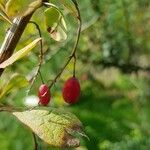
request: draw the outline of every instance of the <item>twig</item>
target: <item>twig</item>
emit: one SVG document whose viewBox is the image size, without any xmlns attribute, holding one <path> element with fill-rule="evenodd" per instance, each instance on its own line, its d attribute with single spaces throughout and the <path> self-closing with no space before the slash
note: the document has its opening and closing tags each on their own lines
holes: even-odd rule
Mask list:
<svg viewBox="0 0 150 150">
<path fill-rule="evenodd" d="M 44 81 L 40 71 L 41 65 L 42 67 L 44 53 L 43 50 L 43 43 L 41 39 L 40 44 L 40 51 L 39 58 L 39 62 L 36 73 L 35 74 L 32 80 L 32 81 L 29 91 L 30 91 L 38 75 L 40 75 L 40 77 L 43 84 L 44 82 Z M 39 26 L 36 22 L 32 21 L 29 21 L 30 24 L 31 22 L 34 26 L 35 24 L 35 26 L 38 31 L 40 37 L 42 38 L 42 36 L 41 31 Z"/>
<path fill-rule="evenodd" d="M 5 12 L 2 13 L 4 13 L 3 15 L 0 11 L 0 16 L 11 25 L 12 25 L 12 23 L 8 16 L 7 16 Z"/>
<path fill-rule="evenodd" d="M 49 87 L 50 89 L 52 87 L 57 80 L 61 75 L 69 63 L 71 61 L 72 57 L 69 57 L 68 61 L 65 63 L 64 67 L 60 69 L 60 71 L 57 75 L 52 81 L 52 82 Z"/>
<path fill-rule="evenodd" d="M 15 18 L 13 23 L 7 34 L 3 43 L 0 50 L 0 63 L 4 62 L 6 60 L 13 54 L 14 50 L 15 49 L 17 44 L 20 39 L 22 34 L 24 31 L 24 30 L 32 15 L 31 13 L 30 15 L 28 15 L 22 18 Z M 2 73 L 3 73 L 4 69 L 0 69 L 0 77 Z"/>
<path fill-rule="evenodd" d="M 49 87 L 50 89 L 52 87 L 57 80 L 61 75 L 65 69 L 72 59 L 73 57 L 74 59 L 74 63 L 73 76 L 75 76 L 75 72 L 76 60 L 76 52 L 80 37 L 81 32 L 82 22 L 79 8 L 77 2 L 73 1 L 74 4 L 77 10 L 78 14 L 77 18 L 78 20 L 78 22 L 79 26 L 78 24 L 77 36 L 73 49 L 70 56 L 69 57 L 67 61 L 64 66 L 60 69 L 60 71 L 53 80 Z"/>
<path fill-rule="evenodd" d="M 81 32 L 82 22 L 79 8 L 77 3 L 76 0 L 72 0 L 75 6 L 78 13 L 77 19 L 78 18 L 79 25 L 77 33 L 78 33 L 76 42 L 74 46 L 74 48 L 72 52 L 71 57 L 75 58 L 74 59 L 74 62 L 73 75 L 75 78 L 76 63 L 76 52 L 79 41 L 80 36 Z"/>
<path fill-rule="evenodd" d="M 13 111 L 12 108 L 2 107 L 0 107 L 0 112 L 12 112 Z"/>
<path fill-rule="evenodd" d="M 16 111 L 21 111 L 25 108 L 19 107 L 13 108 L 15 107 L 8 105 L 0 105 L 0 112 L 11 112 L 9 113 Z"/>
<path fill-rule="evenodd" d="M 34 149 L 34 150 L 38 150 L 38 143 L 36 139 L 36 136 L 34 132 L 32 132 L 33 137 L 34 141 L 34 146 L 35 144 Z"/>
</svg>

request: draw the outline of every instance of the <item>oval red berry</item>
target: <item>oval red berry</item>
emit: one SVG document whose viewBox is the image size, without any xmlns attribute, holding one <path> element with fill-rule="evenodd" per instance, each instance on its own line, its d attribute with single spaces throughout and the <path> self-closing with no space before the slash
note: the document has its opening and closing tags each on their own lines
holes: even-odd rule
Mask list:
<svg viewBox="0 0 150 150">
<path fill-rule="evenodd" d="M 80 84 L 77 78 L 73 77 L 70 78 L 65 82 L 62 93 L 63 97 L 65 101 L 66 102 L 70 104 L 73 104 L 77 102 L 79 98 L 80 94 Z"/>
<path fill-rule="evenodd" d="M 42 84 L 39 88 L 38 95 L 40 101 L 39 102 L 40 104 L 45 106 L 48 105 L 49 102 L 51 98 L 51 96 L 49 88 L 46 84 Z"/>
</svg>

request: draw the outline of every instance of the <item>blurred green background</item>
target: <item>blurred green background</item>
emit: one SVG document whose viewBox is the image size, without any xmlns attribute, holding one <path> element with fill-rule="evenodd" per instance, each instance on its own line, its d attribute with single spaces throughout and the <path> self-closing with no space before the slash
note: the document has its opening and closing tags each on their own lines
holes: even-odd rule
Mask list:
<svg viewBox="0 0 150 150">
<path fill-rule="evenodd" d="M 52 98 L 50 106 L 55 107 L 62 107 L 76 114 L 85 127 L 85 131 L 91 140 L 81 139 L 81 146 L 75 150 L 150 150 L 150 71 L 143 70 L 135 71 L 137 66 L 145 68 L 150 66 L 150 0 L 144 0 L 81 0 L 79 5 L 83 22 L 82 32 L 77 53 L 77 76 L 81 83 L 82 93 L 79 102 L 71 106 L 64 104 L 61 94 L 61 90 L 65 80 L 72 75 L 72 69 L 73 65 L 71 62 L 58 81 L 52 89 Z M 42 30 L 42 35 L 44 39 L 45 61 L 42 67 L 41 71 L 45 82 L 50 83 L 67 59 L 72 49 L 75 39 L 77 24 L 71 15 L 64 11 L 66 21 L 68 29 L 68 37 L 65 42 L 57 43 L 51 39 L 45 28 L 43 12 L 45 8 L 41 8 L 33 15 L 32 20 L 36 21 Z M 0 150 L 32 150 L 34 146 L 33 138 L 31 132 L 13 117 L 7 113 L 0 113 Z M 11 75 L 15 73 L 19 73 L 29 77 L 33 74 L 38 63 L 38 54 L 40 47 L 36 47 L 32 53 L 27 57 L 17 62 L 6 70 L 1 78 L 1 81 L 8 81 Z M 29 87 L 13 91 L 4 98 L 6 103 L 16 106 L 24 106 L 24 100 Z M 37 32 L 34 26 L 29 24 L 20 41 L 16 49 L 17 50 L 28 44 L 38 36 Z M 3 42 L 6 31 L 10 26 L 0 19 L 1 32 L 0 37 L 0 45 Z M 39 139 L 39 149 L 44 150 L 56 150 L 60 148 L 50 147 Z M 29 94 L 37 95 L 38 86 L 40 85 L 40 78 L 38 78 Z M 54 3 L 58 1 L 53 0 Z"/>
</svg>

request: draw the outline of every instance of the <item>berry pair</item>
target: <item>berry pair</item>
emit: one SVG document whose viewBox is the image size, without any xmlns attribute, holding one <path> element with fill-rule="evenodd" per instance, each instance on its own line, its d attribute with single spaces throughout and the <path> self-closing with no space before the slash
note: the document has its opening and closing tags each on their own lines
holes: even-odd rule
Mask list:
<svg viewBox="0 0 150 150">
<path fill-rule="evenodd" d="M 72 77 L 68 79 L 65 83 L 63 87 L 62 94 L 63 98 L 66 103 L 73 104 L 77 102 L 79 98 L 80 94 L 80 84 L 77 78 L 73 77 Z M 39 89 L 38 95 L 39 97 L 40 102 L 39 100 L 39 102 L 40 104 L 45 106 L 48 105 L 49 102 L 51 98 L 51 95 L 49 87 L 45 84 L 42 84 Z"/>
</svg>

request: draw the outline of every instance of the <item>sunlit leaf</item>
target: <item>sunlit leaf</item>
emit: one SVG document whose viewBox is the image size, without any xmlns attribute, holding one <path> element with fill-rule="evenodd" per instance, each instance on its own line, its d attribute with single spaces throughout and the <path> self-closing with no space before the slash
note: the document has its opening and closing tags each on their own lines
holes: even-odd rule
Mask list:
<svg viewBox="0 0 150 150">
<path fill-rule="evenodd" d="M 3 21 L 7 21 L 9 24 L 13 24 L 12 23 L 8 17 L 4 14 L 0 12 L 0 14 L 1 18 L 0 19 L 5 20 Z"/>
<path fill-rule="evenodd" d="M 6 4 L 6 11 L 8 15 L 8 16 L 13 17 L 20 15 L 24 15 L 26 13 L 30 11 L 32 11 L 37 8 L 37 6 L 41 5 L 42 1 L 43 0 L 27 0 L 29 1 L 23 0 L 9 0 Z"/>
<path fill-rule="evenodd" d="M 5 11 L 5 5 L 4 1 L 1 0 L 0 3 L 0 14 L 1 18 L 0 19 L 4 19 L 2 20 L 6 21 L 11 24 L 11 22 L 6 12 Z"/>
<path fill-rule="evenodd" d="M 0 0 L 0 4 L 3 5 L 3 8 L 6 3 L 6 0 Z"/>
<path fill-rule="evenodd" d="M 12 90 L 19 89 L 28 85 L 29 84 L 28 80 L 22 75 L 16 74 L 12 76 L 12 78 L 7 82 L 9 83 L 4 84 L 6 85 L 1 88 L 0 99 L 12 91 Z"/>
<path fill-rule="evenodd" d="M 0 10 L 4 11 L 5 8 L 4 7 L 3 3 L 1 1 L 0 4 Z"/>
<path fill-rule="evenodd" d="M 36 134 L 44 141 L 49 144 L 55 146 L 62 147 L 66 146 L 71 147 L 79 146 L 80 141 L 79 140 L 79 139 L 74 137 L 71 133 L 75 132 L 77 133 L 81 131 L 82 133 L 82 125 L 78 118 L 74 115 L 68 112 L 60 110 L 49 108 L 45 109 L 43 108 L 39 108 L 41 109 L 32 110 L 21 112 L 13 112 L 13 116 L 14 115 L 22 122 L 26 125 Z"/>
<path fill-rule="evenodd" d="M 78 14 L 74 4 L 72 1 L 73 0 L 60 0 L 63 6 L 69 10 L 71 14 L 75 15 L 74 16 L 78 17 Z"/>
<path fill-rule="evenodd" d="M 65 33 L 64 31 L 59 25 L 56 30 L 52 32 L 51 31 L 51 36 L 54 40 L 59 41 L 65 40 L 67 37 L 66 31 Z"/>
<path fill-rule="evenodd" d="M 8 59 L 2 63 L 0 64 L 0 68 L 5 68 L 10 65 L 11 65 L 16 61 L 27 55 L 38 43 L 41 39 L 42 38 L 39 38 L 35 40 L 31 43 L 22 49 L 15 53 Z"/>
<path fill-rule="evenodd" d="M 42 5 L 42 0 L 34 0 L 34 2 L 30 3 L 28 6 L 28 7 L 23 14 L 25 16 L 32 13 L 33 12 Z"/>
<path fill-rule="evenodd" d="M 45 10 L 45 19 L 47 31 L 48 31 L 53 39 L 57 41 L 61 41 L 66 39 L 67 37 L 67 30 L 65 21 L 63 15 L 58 11 L 59 10 L 53 7 L 50 7 L 52 8 L 47 8 L 49 9 Z"/>
</svg>

